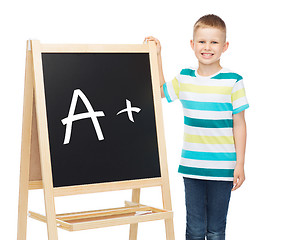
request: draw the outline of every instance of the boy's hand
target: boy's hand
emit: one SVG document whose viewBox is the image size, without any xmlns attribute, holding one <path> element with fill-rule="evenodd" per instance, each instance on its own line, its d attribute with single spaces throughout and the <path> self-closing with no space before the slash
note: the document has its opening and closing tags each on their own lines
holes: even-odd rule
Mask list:
<svg viewBox="0 0 283 240">
<path fill-rule="evenodd" d="M 233 187 L 232 191 L 234 191 L 240 187 L 243 183 L 245 181 L 245 177 L 244 168 L 245 167 L 238 165 L 237 164 L 234 170 L 234 174 Z"/>
<path fill-rule="evenodd" d="M 161 53 L 161 46 L 160 41 L 156 38 L 152 37 L 154 36 L 148 36 L 150 37 L 146 37 L 144 40 L 144 44 L 146 41 L 154 41 L 156 43 L 157 49 L 157 54 L 160 55 Z"/>
</svg>

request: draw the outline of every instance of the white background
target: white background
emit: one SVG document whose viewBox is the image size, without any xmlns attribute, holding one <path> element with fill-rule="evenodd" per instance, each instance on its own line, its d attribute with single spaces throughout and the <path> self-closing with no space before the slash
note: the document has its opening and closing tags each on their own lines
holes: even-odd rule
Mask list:
<svg viewBox="0 0 283 240">
<path fill-rule="evenodd" d="M 225 19 L 228 29 L 229 50 L 222 56 L 222 65 L 243 75 L 250 108 L 245 112 L 248 129 L 248 137 L 246 157 L 246 181 L 240 189 L 232 193 L 227 228 L 227 240 L 274 239 L 282 239 L 282 205 L 283 199 L 281 179 L 282 171 L 282 120 L 281 116 L 282 90 L 282 6 L 280 1 L 271 0 L 267 1 L 220 1 L 216 0 L 188 1 L 177 0 L 173 1 L 146 0 L 142 1 L 111 0 L 75 1 L 1 1 L 0 10 L 1 37 L 0 74 L 1 83 L 0 106 L 0 154 L 1 168 L 0 181 L 1 187 L 0 222 L 2 239 L 16 239 L 21 136 L 26 39 L 37 39 L 44 43 L 48 43 L 137 44 L 142 43 L 145 36 L 152 35 L 160 39 L 162 47 L 163 67 L 166 80 L 171 80 L 183 67 L 196 66 L 197 63 L 188 42 L 192 37 L 192 27 L 196 20 L 204 14 L 213 13 Z M 185 212 L 183 182 L 177 171 L 182 144 L 183 117 L 180 103 L 176 102 L 169 104 L 163 99 L 163 108 L 170 180 L 174 218 L 176 240 L 183 240 L 185 229 Z M 131 199 L 131 191 L 121 191 L 99 194 L 93 194 L 56 198 L 55 204 L 57 213 L 123 206 L 123 201 Z M 59 239 L 118 239 L 128 239 L 128 225 L 108 228 L 70 233 L 59 229 Z M 163 221 L 140 224 L 138 240 L 165 239 L 165 230 Z M 46 225 L 29 218 L 27 240 L 47 239 Z M 161 192 L 159 188 L 142 189 L 141 203 L 162 207 Z M 29 209 L 44 214 L 43 194 L 41 190 L 30 192 Z"/>
</svg>

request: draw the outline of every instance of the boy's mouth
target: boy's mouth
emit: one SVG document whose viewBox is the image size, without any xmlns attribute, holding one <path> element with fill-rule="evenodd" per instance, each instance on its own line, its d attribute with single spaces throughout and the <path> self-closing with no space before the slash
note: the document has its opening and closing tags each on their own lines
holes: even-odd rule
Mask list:
<svg viewBox="0 0 283 240">
<path fill-rule="evenodd" d="M 211 53 L 201 53 L 201 55 L 205 58 L 210 58 L 215 54 Z"/>
<path fill-rule="evenodd" d="M 211 53 L 201 53 L 201 55 L 206 56 L 213 56 L 215 54 Z"/>
</svg>

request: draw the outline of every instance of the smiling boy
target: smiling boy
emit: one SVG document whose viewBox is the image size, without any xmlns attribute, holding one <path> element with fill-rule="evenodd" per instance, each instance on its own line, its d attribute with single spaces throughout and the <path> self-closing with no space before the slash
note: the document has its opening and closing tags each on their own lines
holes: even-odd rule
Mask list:
<svg viewBox="0 0 283 240">
<path fill-rule="evenodd" d="M 184 68 L 171 82 L 165 82 L 163 74 L 161 59 L 161 46 L 159 40 L 153 37 L 146 37 L 145 40 L 155 41 L 157 45 L 159 64 L 161 95 L 170 102 L 179 99 L 183 106 L 184 116 L 184 140 L 180 163 L 178 171 L 184 178 L 187 215 L 186 240 L 204 240 L 206 236 L 208 240 L 225 240 L 226 221 L 231 192 L 241 186 L 245 179 L 244 166 L 244 161 L 246 141 L 246 126 L 244 112 L 249 106 L 246 98 L 243 79 L 240 75 L 220 66 L 220 57 L 228 48 L 229 44 L 226 40 L 226 26 L 223 20 L 216 15 L 210 14 L 200 18 L 194 25 L 193 38 L 190 43 L 199 64 L 197 68 Z"/>
</svg>

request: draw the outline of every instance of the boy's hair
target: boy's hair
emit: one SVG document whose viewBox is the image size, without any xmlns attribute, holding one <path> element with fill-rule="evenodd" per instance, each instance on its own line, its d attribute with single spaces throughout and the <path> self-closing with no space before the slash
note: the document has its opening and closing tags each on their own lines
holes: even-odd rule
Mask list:
<svg viewBox="0 0 283 240">
<path fill-rule="evenodd" d="M 203 16 L 195 23 L 193 31 L 193 35 L 195 35 L 195 32 L 200 28 L 207 28 L 211 27 L 212 28 L 216 28 L 224 32 L 225 34 L 225 42 L 226 40 L 226 25 L 224 21 L 219 17 L 213 14 L 209 14 Z"/>
</svg>

